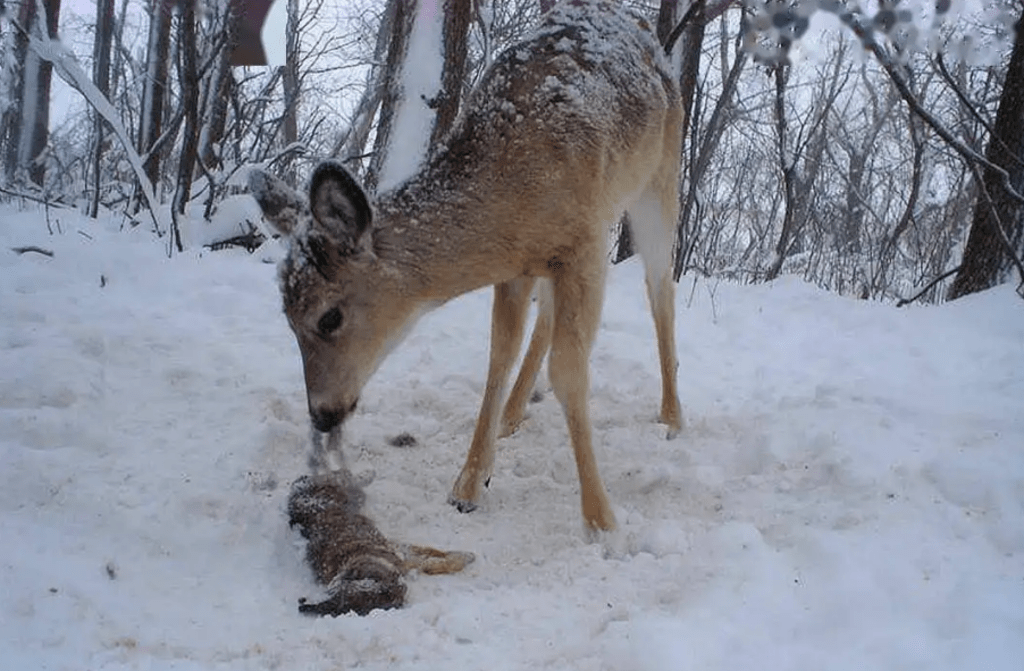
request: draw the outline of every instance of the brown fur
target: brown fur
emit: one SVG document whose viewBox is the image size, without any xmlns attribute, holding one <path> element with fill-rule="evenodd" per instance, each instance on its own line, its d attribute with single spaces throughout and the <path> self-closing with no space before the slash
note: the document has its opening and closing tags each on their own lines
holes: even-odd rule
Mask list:
<svg viewBox="0 0 1024 671">
<path fill-rule="evenodd" d="M 373 522 L 361 513 L 365 495 L 346 470 L 302 477 L 294 483 L 288 501 L 289 524 L 297 526 L 308 542 L 306 558 L 317 580 L 328 588 L 328 599 L 318 603 L 300 602 L 299 612 L 315 615 L 337 615 L 352 611 L 362 616 L 374 609 L 401 608 L 407 591 L 402 576 L 414 569 L 430 574 L 452 573 L 460 571 L 475 558 L 471 553 L 445 552 L 431 548 L 393 544 L 386 539 Z"/>
<path fill-rule="evenodd" d="M 291 250 L 280 272 L 285 311 L 301 349 L 311 416 L 318 429 L 328 430 L 346 418 L 371 374 L 422 313 L 450 299 L 483 286 L 494 285 L 490 363 L 483 401 L 469 453 L 449 499 L 463 512 L 475 508 L 493 468 L 500 412 L 511 367 L 520 348 L 531 291 L 538 276 L 551 281 L 549 375 L 566 417 L 580 479 L 583 517 L 591 529 L 612 529 L 616 523 L 594 458 L 588 407 L 589 382 L 588 361 L 603 302 L 608 228 L 627 209 L 647 271 L 647 287 L 657 332 L 663 384 L 661 418 L 674 433 L 683 423 L 676 390 L 673 287 L 668 260 L 676 217 L 681 121 L 680 95 L 650 28 L 607 0 L 570 0 L 549 13 L 533 37 L 501 54 L 474 93 L 445 145 L 436 149 L 421 171 L 370 205 L 340 164 L 321 164 L 310 183 L 310 213 L 304 216 L 299 205 L 264 211 L 269 221 L 291 237 Z M 288 188 L 259 172 L 253 192 L 259 202 L 294 203 L 294 199 L 265 196 Z M 547 326 L 536 345 L 542 359 Z"/>
</svg>

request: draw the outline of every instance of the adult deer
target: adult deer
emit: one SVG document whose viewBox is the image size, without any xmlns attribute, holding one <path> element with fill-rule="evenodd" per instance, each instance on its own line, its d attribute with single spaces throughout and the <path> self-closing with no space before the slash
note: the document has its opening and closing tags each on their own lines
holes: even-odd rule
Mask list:
<svg viewBox="0 0 1024 671">
<path fill-rule="evenodd" d="M 674 433 L 683 422 L 676 389 L 673 286 L 670 276 L 672 233 L 677 215 L 681 113 L 679 92 L 659 44 L 646 22 L 608 0 L 569 0 L 547 13 L 532 36 L 500 55 L 472 95 L 444 146 L 437 147 L 416 175 L 371 202 L 339 162 L 323 162 L 312 175 L 308 202 L 278 179 L 254 170 L 249 184 L 268 221 L 291 242 L 279 273 L 284 309 L 301 349 L 310 415 L 317 430 L 330 431 L 352 412 L 366 381 L 422 314 L 453 298 L 487 285 L 494 285 L 490 361 L 485 392 L 468 456 L 450 494 L 450 502 L 463 512 L 474 510 L 493 468 L 500 411 L 510 372 L 521 345 L 532 287 L 539 276 L 551 281 L 549 378 L 565 415 L 579 475 L 584 522 L 593 530 L 612 530 L 616 523 L 595 461 L 588 410 L 589 358 L 602 307 L 610 226 L 628 210 L 636 244 L 645 262 L 647 289 L 656 329 L 663 382 L 660 420 Z"/>
</svg>

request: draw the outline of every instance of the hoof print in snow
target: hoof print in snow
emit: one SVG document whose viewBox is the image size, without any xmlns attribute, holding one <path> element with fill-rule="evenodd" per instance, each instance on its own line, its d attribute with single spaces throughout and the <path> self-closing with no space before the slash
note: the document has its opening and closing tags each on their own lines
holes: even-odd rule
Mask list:
<svg viewBox="0 0 1024 671">
<path fill-rule="evenodd" d="M 299 611 L 305 614 L 334 616 L 350 612 L 365 615 L 373 610 L 399 608 L 404 605 L 406 590 L 404 574 L 416 568 L 426 573 L 450 573 L 459 571 L 473 559 L 473 555 L 391 543 L 361 511 L 366 496 L 347 470 L 301 477 L 294 483 L 288 501 L 289 520 L 307 540 L 306 560 L 319 583 L 326 586 L 328 598 L 316 604 L 300 599 Z"/>
<path fill-rule="evenodd" d="M 388 444 L 394 447 L 406 448 L 407 447 L 414 447 L 418 445 L 418 442 L 414 436 L 407 432 L 404 432 L 389 439 Z"/>
</svg>

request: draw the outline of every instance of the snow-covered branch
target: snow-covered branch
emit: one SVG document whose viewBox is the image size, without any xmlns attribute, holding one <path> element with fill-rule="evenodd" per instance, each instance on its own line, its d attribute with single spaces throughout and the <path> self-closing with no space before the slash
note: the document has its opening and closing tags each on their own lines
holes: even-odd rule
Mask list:
<svg viewBox="0 0 1024 671">
<path fill-rule="evenodd" d="M 82 68 L 72 52 L 58 40 L 50 38 L 43 34 L 27 34 L 29 46 L 41 59 L 51 62 L 54 70 L 62 80 L 82 95 L 93 109 L 106 121 L 120 141 L 146 200 L 156 232 L 160 235 L 169 228 L 161 219 L 157 199 L 143 168 L 143 161 L 135 149 L 127 130 L 122 123 L 116 110 L 107 98 L 102 94 Z"/>
</svg>

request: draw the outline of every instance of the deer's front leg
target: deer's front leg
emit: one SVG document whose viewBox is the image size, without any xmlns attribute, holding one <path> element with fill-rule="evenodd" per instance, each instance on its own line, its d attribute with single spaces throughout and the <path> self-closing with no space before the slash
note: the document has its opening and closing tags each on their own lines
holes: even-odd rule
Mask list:
<svg viewBox="0 0 1024 671">
<path fill-rule="evenodd" d="M 520 348 L 534 277 L 522 277 L 495 286 L 492 322 L 490 360 L 486 387 L 475 431 L 466 461 L 449 497 L 449 502 L 462 512 L 470 512 L 476 508 L 484 485 L 489 479 L 493 470 L 496 437 L 499 415 L 510 372 Z"/>
</svg>

